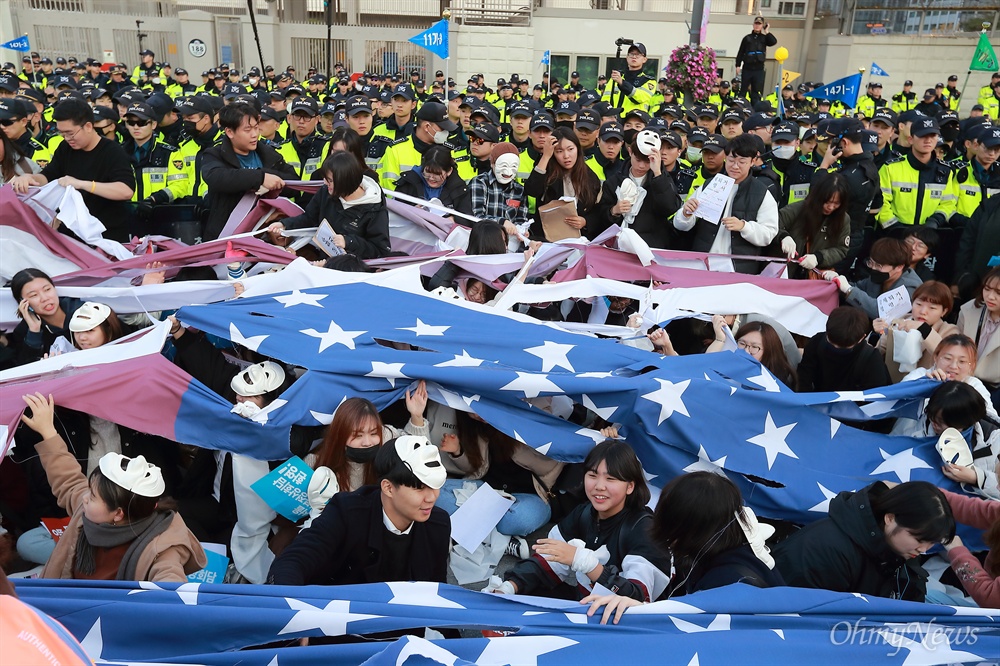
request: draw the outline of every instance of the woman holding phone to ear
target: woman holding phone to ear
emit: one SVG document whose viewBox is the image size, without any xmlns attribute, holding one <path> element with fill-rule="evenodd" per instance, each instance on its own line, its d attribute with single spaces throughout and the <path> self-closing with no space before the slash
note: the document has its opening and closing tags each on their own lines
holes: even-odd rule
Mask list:
<svg viewBox="0 0 1000 666">
<path fill-rule="evenodd" d="M 16 273 L 11 280 L 10 287 L 13 297 L 18 303 L 18 315 L 22 320 L 12 333 L 12 345 L 15 350 L 15 365 L 22 365 L 40 360 L 59 336 L 65 337 L 68 341 L 72 340 L 69 323 L 74 313 L 84 303 L 80 299 L 59 297 L 51 278 L 41 270 L 34 268 L 27 268 Z"/>
</svg>

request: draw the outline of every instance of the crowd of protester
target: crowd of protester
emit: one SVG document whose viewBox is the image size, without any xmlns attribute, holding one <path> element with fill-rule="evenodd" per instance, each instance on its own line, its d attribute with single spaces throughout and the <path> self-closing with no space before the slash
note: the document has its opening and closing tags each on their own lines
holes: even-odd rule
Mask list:
<svg viewBox="0 0 1000 666">
<path fill-rule="evenodd" d="M 950 81 L 918 98 L 906 86 L 889 101 L 873 83 L 855 107 L 807 96 L 819 81 L 763 96 L 752 64 L 743 65 L 748 87 L 718 79 L 708 99 L 691 99 L 645 73 L 646 46 L 636 42 L 627 50 L 627 71 L 614 71 L 587 90 L 575 71 L 566 83 L 546 75 L 535 85 L 515 73 L 490 88 L 479 74 L 461 91 L 439 71 L 429 86 L 418 73 L 297 76 L 294 68 L 208 69 L 200 85 L 147 50 L 136 68 L 25 57 L 20 72 L 9 62 L 0 74 L 0 149 L 4 178 L 19 194 L 54 181 L 78 191 L 113 241 L 150 233 L 172 215 L 196 221 L 198 241 L 216 239 L 245 193 L 279 193 L 301 204 L 302 214 L 269 224 L 267 241 L 285 247 L 288 231 L 328 224 L 342 256 L 316 263 L 337 270 L 372 271 L 363 261 L 392 255 L 387 197 L 399 193 L 471 229 L 466 254 L 532 253 L 557 236 L 595 238 L 616 225 L 630 229 L 652 248 L 710 253 L 712 270 L 758 275 L 768 264 L 784 264 L 789 279 L 831 281 L 841 298 L 822 331 L 809 339 L 792 333 L 765 312 L 736 312 L 643 328 L 645 348 L 661 356 L 746 352 L 791 390 L 855 392 L 925 378 L 940 382 L 916 418 L 852 424 L 895 435 L 936 436 L 969 453 L 941 466 L 965 493 L 945 491 L 926 482 L 874 483 L 831 499 L 828 517 L 806 526 L 773 527 L 746 507 L 736 486 L 722 475 L 698 471 L 669 480 L 654 505 L 640 462 L 615 425 L 578 405 L 568 411 L 607 436 L 580 465 L 556 461 L 471 414 L 429 401 L 422 381 L 382 414 L 361 396 L 341 403 L 329 426 L 293 429 L 291 449 L 317 471 L 309 490 L 310 516 L 297 524 L 277 515 L 249 486 L 279 464 L 168 441 L 57 404 L 48 396 L 29 393 L 13 456 L 4 461 L 0 508 L 22 563 L 44 564 L 43 577 L 180 582 L 206 564 L 201 542 L 226 543 L 232 563 L 226 581 L 296 585 L 408 580 L 447 581 L 451 522 L 464 490 L 487 483 L 514 501 L 497 527 L 516 563 L 485 587 L 492 593 L 576 596 L 616 622 L 631 605 L 736 583 L 814 587 L 920 601 L 929 599 L 923 562 L 928 550 L 943 545 L 964 596 L 934 600 L 1000 607 L 1000 420 L 1000 196 L 999 72 L 971 105 Z M 22 322 L 3 337 L 0 360 L 8 368 L 36 362 L 55 350 L 98 348 L 148 324 L 98 303 L 62 296 L 44 271 L 26 268 L 9 282 Z M 172 361 L 252 418 L 292 384 L 296 369 L 171 321 Z M 614 296 L 524 307 L 538 319 L 636 327 L 639 302 Z M 482 304 L 497 298 L 512 276 L 487 283 L 447 262 L 423 286 Z M 720 220 L 699 217 L 700 197 L 720 173 L 734 181 Z M 879 317 L 879 296 L 903 286 L 912 310 L 890 321 Z M 956 522 L 982 529 L 989 552 L 983 562 L 956 537 Z M 40 519 L 70 517 L 57 544 Z M 287 186 L 299 180 L 323 181 L 313 196 Z M 554 501 L 556 487 L 575 487 L 571 507 Z M 547 211 L 570 200 L 555 224 Z"/>
</svg>

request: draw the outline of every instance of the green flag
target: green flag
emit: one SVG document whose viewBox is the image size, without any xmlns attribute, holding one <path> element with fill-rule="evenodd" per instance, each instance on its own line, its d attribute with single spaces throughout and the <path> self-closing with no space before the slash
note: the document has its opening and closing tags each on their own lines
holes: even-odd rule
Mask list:
<svg viewBox="0 0 1000 666">
<path fill-rule="evenodd" d="M 998 63 L 996 54 L 985 33 L 981 33 L 977 47 L 972 59 L 969 69 L 973 71 L 988 71 L 992 72 L 998 70 Z"/>
</svg>

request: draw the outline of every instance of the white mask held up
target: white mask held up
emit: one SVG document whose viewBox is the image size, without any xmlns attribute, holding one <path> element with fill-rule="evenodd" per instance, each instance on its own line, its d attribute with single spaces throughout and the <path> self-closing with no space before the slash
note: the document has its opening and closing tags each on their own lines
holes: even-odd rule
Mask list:
<svg viewBox="0 0 1000 666">
<path fill-rule="evenodd" d="M 498 182 L 505 185 L 511 182 L 517 174 L 518 167 L 520 163 L 520 159 L 518 155 L 507 153 L 498 157 L 493 164 L 493 172 Z"/>
</svg>

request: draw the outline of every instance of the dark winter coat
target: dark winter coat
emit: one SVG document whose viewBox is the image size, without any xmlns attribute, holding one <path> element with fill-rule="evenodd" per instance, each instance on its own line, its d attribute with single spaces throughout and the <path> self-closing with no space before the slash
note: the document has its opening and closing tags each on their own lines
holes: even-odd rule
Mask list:
<svg viewBox="0 0 1000 666">
<path fill-rule="evenodd" d="M 267 583 L 279 585 L 339 585 L 383 582 L 378 575 L 388 532 L 383 522 L 383 512 L 380 486 L 370 485 L 348 493 L 337 493 L 309 528 L 302 531 L 274 562 L 269 572 Z M 427 522 L 413 522 L 410 533 L 409 569 L 404 580 L 446 583 L 450 543 L 450 517 L 442 508 L 434 507 Z"/>
<path fill-rule="evenodd" d="M 812 523 L 779 544 L 774 551 L 777 568 L 790 586 L 824 589 L 923 602 L 926 592 L 927 573 L 916 558 L 905 560 L 894 552 L 887 543 L 884 528 L 871 506 L 872 500 L 889 489 L 883 482 L 876 482 L 856 492 L 842 492 L 830 501 L 829 517 Z"/>
</svg>

